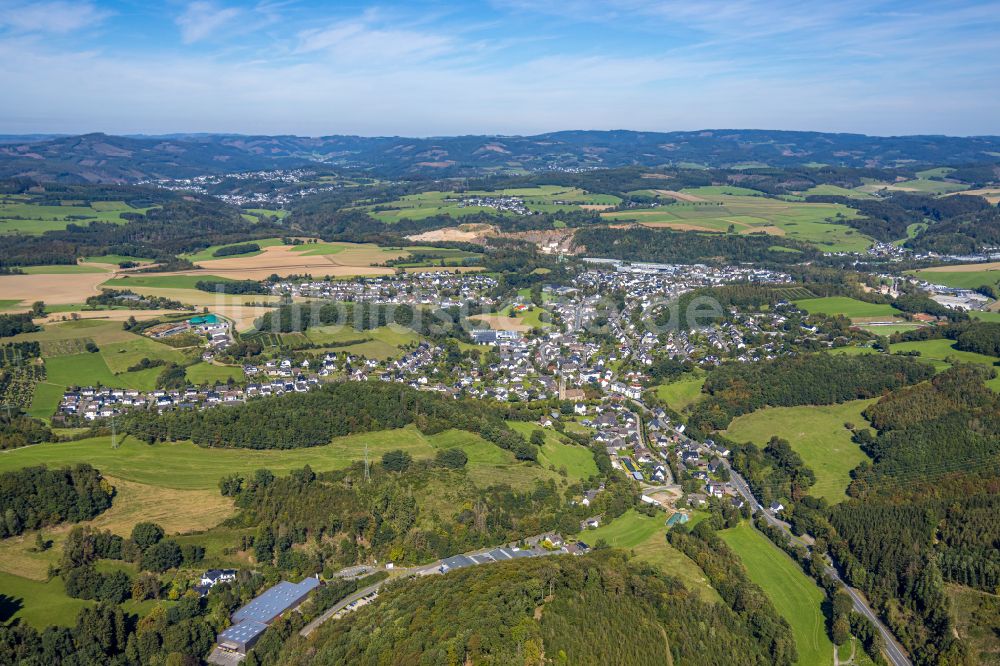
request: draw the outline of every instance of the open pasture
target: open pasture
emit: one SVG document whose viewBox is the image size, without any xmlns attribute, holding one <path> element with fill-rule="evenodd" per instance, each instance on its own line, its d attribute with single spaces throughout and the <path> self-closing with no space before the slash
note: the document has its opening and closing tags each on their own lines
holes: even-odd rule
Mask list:
<svg viewBox="0 0 1000 666">
<path fill-rule="evenodd" d="M 659 513 L 651 517 L 631 509 L 625 514 L 595 529 L 582 532 L 578 538 L 592 546 L 600 540 L 605 541 L 609 546 L 634 552 L 636 557 L 657 567 L 667 574 L 679 578 L 687 588 L 699 593 L 703 600 L 710 602 L 722 601 L 715 589 L 711 587 L 704 573 L 695 562 L 669 544 L 666 539 L 666 528 L 665 523 L 668 514 Z"/>
<path fill-rule="evenodd" d="M 786 439 L 816 476 L 816 483 L 809 492 L 834 504 L 846 498 L 845 492 L 850 482 L 850 471 L 867 458 L 858 445 L 851 441 L 851 433 L 843 425 L 849 421 L 859 428 L 869 425 L 861 413 L 873 400 L 858 400 L 835 405 L 812 405 L 792 407 L 770 407 L 737 417 L 729 426 L 725 433 L 727 437 L 738 442 L 750 441 L 763 448 L 773 435 Z"/>
<path fill-rule="evenodd" d="M 919 279 L 932 283 L 956 288 L 973 289 L 986 285 L 996 286 L 1000 284 L 1000 262 L 989 262 L 991 263 L 962 264 L 939 266 L 921 270 L 907 272 Z"/>
<path fill-rule="evenodd" d="M 821 184 L 800 192 L 804 196 L 842 196 L 852 198 L 864 198 L 868 199 L 873 198 L 871 194 L 860 190 L 841 187 L 836 185 L 826 184 Z"/>
<path fill-rule="evenodd" d="M 702 388 L 705 382 L 705 376 L 688 376 L 673 382 L 659 385 L 655 389 L 657 397 L 664 401 L 671 409 L 681 412 L 697 402 L 703 397 Z"/>
<path fill-rule="evenodd" d="M 301 335 L 305 341 L 327 346 L 330 350 L 381 360 L 400 356 L 404 348 L 419 344 L 420 338 L 413 330 L 404 327 L 388 326 L 367 330 L 358 330 L 349 326 L 331 325 L 307 329 L 303 334 L 282 334 L 282 342 L 288 344 L 291 336 Z"/>
<path fill-rule="evenodd" d="M 839 204 L 807 203 L 768 198 L 755 191 L 731 187 L 703 187 L 682 191 L 702 200 L 697 202 L 684 201 L 652 208 L 601 213 L 608 220 L 631 220 L 647 226 L 712 232 L 761 233 L 784 236 L 812 244 L 823 251 L 863 251 L 871 245 L 871 240 L 855 230 L 836 221 L 856 217 L 856 211 Z"/>
<path fill-rule="evenodd" d="M 763 589 L 778 611 L 790 624 L 795 638 L 798 654 L 798 664 L 816 666 L 832 663 L 834 647 L 826 632 L 826 623 L 822 608 L 825 598 L 823 591 L 792 559 L 751 526 L 744 523 L 737 527 L 719 532 L 719 536 L 737 553 L 748 572 L 750 579 Z"/>
<path fill-rule="evenodd" d="M 540 451 L 539 463 L 546 467 L 552 464 L 557 470 L 564 468 L 570 477 L 576 479 L 586 479 L 599 474 L 591 451 L 585 447 L 574 443 L 569 443 L 554 430 L 539 428 L 535 423 L 509 421 L 508 425 L 528 439 L 534 430 L 541 430 L 545 435 L 545 442 Z"/>
<path fill-rule="evenodd" d="M 432 458 L 438 449 L 461 445 L 468 452 L 473 451 L 480 461 L 469 465 L 469 473 L 477 482 L 510 484 L 521 488 L 530 487 L 536 479 L 562 478 L 537 464 L 517 462 L 511 454 L 466 431 L 448 431 L 428 436 L 413 427 L 358 434 L 333 439 L 329 445 L 287 450 L 260 450 L 198 447 L 189 441 L 149 445 L 129 437 L 120 438 L 120 447 L 112 450 L 110 437 L 98 437 L 71 442 L 38 444 L 0 453 L 0 472 L 40 464 L 59 467 L 85 461 L 113 478 L 178 490 L 217 490 L 218 479 L 229 473 L 249 473 L 258 468 L 267 468 L 279 475 L 308 464 L 316 471 L 342 469 L 357 461 L 363 460 L 366 443 L 370 460 L 377 460 L 388 450 L 403 449 L 418 459 Z"/>
<path fill-rule="evenodd" d="M 48 567 L 57 564 L 65 537 L 75 525 L 86 525 L 127 537 L 136 523 L 150 521 L 161 525 L 169 535 L 206 530 L 216 526 L 234 513 L 232 498 L 223 497 L 217 489 L 193 490 L 179 490 L 132 482 L 108 476 L 108 480 L 116 489 L 111 508 L 91 520 L 75 524 L 64 524 L 43 529 L 42 535 L 53 543 L 53 547 L 41 553 L 34 551 L 35 532 L 29 532 L 18 536 L 0 540 L 0 572 L 41 581 L 46 580 Z"/>
<path fill-rule="evenodd" d="M 827 297 L 803 299 L 792 301 L 796 306 L 810 314 L 820 314 L 832 316 L 837 315 L 842 315 L 851 319 L 866 319 L 877 318 L 881 320 L 890 320 L 901 313 L 890 305 L 869 303 L 848 297 Z"/>
<path fill-rule="evenodd" d="M 123 201 L 111 202 L 94 202 L 88 205 L 81 202 L 72 202 L 78 205 L 55 205 L 56 202 L 37 203 L 28 195 L 2 195 L 0 199 L 0 234 L 41 234 L 47 231 L 63 230 L 70 224 L 85 226 L 92 222 L 107 222 L 117 224 L 124 224 L 126 220 L 121 217 L 121 213 L 143 213 L 149 208 L 134 208 Z"/>
<path fill-rule="evenodd" d="M 16 341 L 39 341 L 46 368 L 46 380 L 37 386 L 30 411 L 33 416 L 44 418 L 51 416 L 66 387 L 102 384 L 111 387 L 151 390 L 155 387 L 155 381 L 162 368 L 153 368 L 129 373 L 128 368 L 145 358 L 181 363 L 188 359 L 184 353 L 160 342 L 123 330 L 120 321 L 82 319 L 76 321 L 48 324 L 40 331 L 18 335 L 9 340 Z M 85 347 L 89 341 L 98 346 L 99 352 L 88 352 Z"/>
<path fill-rule="evenodd" d="M 622 199 L 612 195 L 590 193 L 578 188 L 549 185 L 534 187 L 506 189 L 491 191 L 468 191 L 464 192 L 434 191 L 405 196 L 393 201 L 364 207 L 372 217 L 389 224 L 405 219 L 418 220 L 437 215 L 448 215 L 457 219 L 481 213 L 497 215 L 512 215 L 513 213 L 483 206 L 464 205 L 463 200 L 479 197 L 517 197 L 523 200 L 526 208 L 536 212 L 557 212 L 561 210 L 574 210 L 617 205 Z"/>
</svg>

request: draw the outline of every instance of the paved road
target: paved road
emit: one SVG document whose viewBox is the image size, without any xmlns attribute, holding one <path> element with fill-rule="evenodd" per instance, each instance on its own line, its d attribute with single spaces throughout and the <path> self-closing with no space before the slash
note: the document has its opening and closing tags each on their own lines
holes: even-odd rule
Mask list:
<svg viewBox="0 0 1000 666">
<path fill-rule="evenodd" d="M 886 655 L 893 666 L 912 666 L 912 662 L 905 654 L 895 637 L 869 605 L 867 601 L 859 591 L 849 586 L 844 582 L 839 573 L 832 565 L 828 565 L 826 571 L 832 578 L 842 584 L 845 589 L 852 598 L 854 609 L 869 619 L 877 628 L 883 639 Z M 792 533 L 788 524 L 766 511 L 752 493 L 748 485 L 741 475 L 731 467 L 728 461 L 724 460 L 724 464 L 729 470 L 732 483 L 737 490 L 750 505 L 754 513 L 760 513 L 768 523 L 784 531 L 791 541 L 808 549 L 809 545 Z"/>
<path fill-rule="evenodd" d="M 300 632 L 300 636 L 307 637 L 317 628 L 328 620 L 335 614 L 352 603 L 374 592 L 377 592 L 384 584 L 393 579 L 384 579 L 349 595 L 330 608 L 303 628 Z M 414 574 L 408 571 L 404 573 L 404 577 L 412 576 Z"/>
</svg>

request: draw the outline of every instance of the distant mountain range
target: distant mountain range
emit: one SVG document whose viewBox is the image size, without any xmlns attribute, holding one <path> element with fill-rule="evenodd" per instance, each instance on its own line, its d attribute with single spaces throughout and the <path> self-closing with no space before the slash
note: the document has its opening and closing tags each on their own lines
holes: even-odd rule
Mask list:
<svg viewBox="0 0 1000 666">
<path fill-rule="evenodd" d="M 616 130 L 612 131 L 566 131 L 530 136 L 464 136 L 423 138 L 338 136 L 315 137 L 190 134 L 127 137 L 97 134 L 74 136 L 0 136 L 0 177 L 22 176 L 71 182 L 131 182 L 147 178 L 179 178 L 210 174 L 322 164 L 368 169 L 387 176 L 411 175 L 446 176 L 481 173 L 489 170 L 573 168 L 674 165 L 715 167 L 788 166 L 819 164 L 860 167 L 886 167 L 1000 162 L 1000 136 L 970 137 L 922 136 L 877 137 L 855 134 L 759 130 L 712 130 L 662 133 Z"/>
</svg>

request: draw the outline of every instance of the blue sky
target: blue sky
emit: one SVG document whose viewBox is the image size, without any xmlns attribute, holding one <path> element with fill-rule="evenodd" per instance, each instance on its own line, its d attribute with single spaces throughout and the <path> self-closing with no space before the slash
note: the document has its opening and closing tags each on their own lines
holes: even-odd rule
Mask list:
<svg viewBox="0 0 1000 666">
<path fill-rule="evenodd" d="M 901 2 L 858 1 L 564 0 L 557 2 L 498 0 L 483 2 L 346 2 L 197 0 L 157 3 L 140 1 L 0 0 L 0 133 L 103 131 L 113 133 L 220 132 L 288 134 L 434 135 L 476 133 L 523 134 L 565 129 L 632 129 L 767 128 L 895 134 L 1000 134 L 1000 3 L 944 0 Z"/>
</svg>

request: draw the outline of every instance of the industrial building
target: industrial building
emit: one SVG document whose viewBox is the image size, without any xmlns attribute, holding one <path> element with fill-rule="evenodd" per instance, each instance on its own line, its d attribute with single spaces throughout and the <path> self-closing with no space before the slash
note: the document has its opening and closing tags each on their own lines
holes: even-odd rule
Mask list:
<svg viewBox="0 0 1000 666">
<path fill-rule="evenodd" d="M 307 578 L 299 583 L 283 581 L 265 591 L 235 612 L 232 616 L 233 625 L 219 634 L 217 642 L 220 649 L 227 652 L 233 652 L 243 655 L 255 644 L 273 621 L 288 610 L 295 608 L 305 600 L 311 591 L 321 584 L 317 578 Z"/>
</svg>

